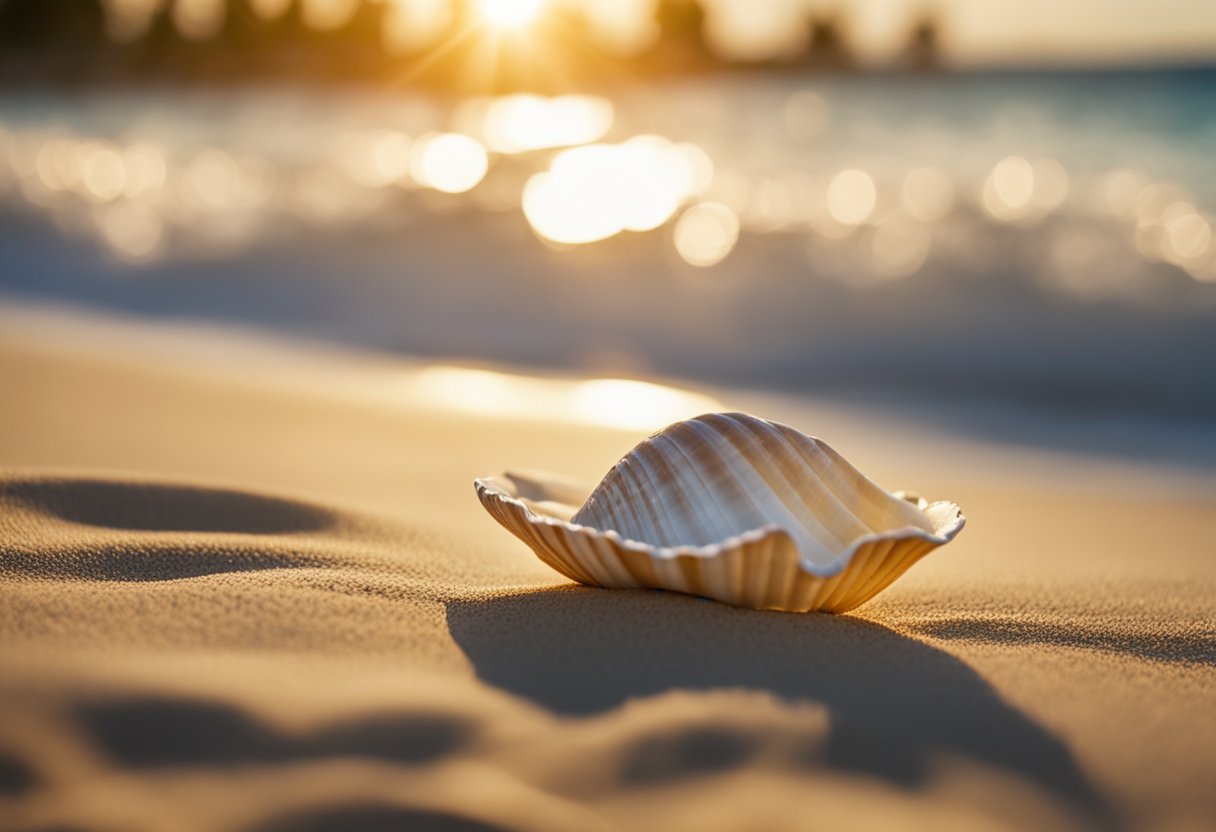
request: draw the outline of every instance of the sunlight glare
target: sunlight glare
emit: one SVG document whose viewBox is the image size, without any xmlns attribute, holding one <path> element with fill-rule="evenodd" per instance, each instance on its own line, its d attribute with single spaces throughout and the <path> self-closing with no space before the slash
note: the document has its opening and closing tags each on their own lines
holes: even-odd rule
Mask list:
<svg viewBox="0 0 1216 832">
<path fill-rule="evenodd" d="M 435 365 L 419 371 L 408 389 L 409 400 L 440 409 L 469 413 L 487 418 L 586 424 L 625 430 L 653 430 L 678 420 L 721 409 L 721 405 L 709 396 L 660 384 L 629 379 L 607 378 L 582 380 L 534 377 L 482 369 Z"/>
<path fill-rule="evenodd" d="M 582 422 L 628 430 L 646 430 L 660 427 L 716 409 L 718 403 L 706 396 L 648 382 L 624 379 L 593 379 L 578 384 L 573 395 L 572 412 Z"/>
<path fill-rule="evenodd" d="M 506 28 L 522 28 L 534 21 L 541 11 L 544 0 L 480 0 L 479 5 L 482 14 L 486 21 L 496 26 Z"/>
</svg>

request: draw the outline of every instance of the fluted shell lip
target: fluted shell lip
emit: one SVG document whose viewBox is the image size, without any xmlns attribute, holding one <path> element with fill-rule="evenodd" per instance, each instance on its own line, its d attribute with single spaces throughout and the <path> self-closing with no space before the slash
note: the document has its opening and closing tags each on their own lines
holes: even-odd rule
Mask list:
<svg viewBox="0 0 1216 832">
<path fill-rule="evenodd" d="M 479 499 L 493 518 L 531 547 L 540 559 L 577 582 L 610 587 L 655 587 L 702 595 L 742 606 L 797 611 L 846 611 L 869 599 L 931 550 L 955 538 L 966 522 L 957 504 L 945 501 L 934 502 L 882 490 L 821 441 L 786 426 L 744 414 L 708 414 L 672 425 L 643 441 L 618 462 L 594 490 L 562 477 L 521 470 L 474 481 Z M 628 525 L 645 526 L 646 512 L 665 516 L 671 505 L 636 507 L 649 496 L 638 492 L 638 483 L 653 483 L 654 469 L 637 473 L 654 454 L 683 459 L 684 467 L 664 473 L 680 480 L 672 487 L 685 515 L 673 528 L 648 527 L 646 535 L 628 533 Z M 896 522 L 842 538 L 838 527 L 867 528 L 846 506 Z M 834 511 L 838 528 L 818 525 L 820 535 L 843 545 L 829 551 L 806 529 Z M 698 525 L 701 504 L 716 500 L 727 507 Z M 785 521 L 747 522 L 752 516 L 767 520 L 765 506 L 750 506 L 771 498 L 772 513 L 785 513 Z M 689 448 L 711 460 L 689 464 Z M 746 488 L 740 499 L 726 500 L 731 488 Z M 807 475 L 791 486 L 790 471 Z M 784 497 L 767 494 L 776 482 Z M 719 467 L 698 472 L 697 465 Z M 713 535 L 715 528 L 732 532 Z M 692 540 L 680 538 L 682 528 Z"/>
<path fill-rule="evenodd" d="M 490 501 L 508 504 L 531 524 L 557 526 L 577 535 L 604 538 L 625 549 L 665 559 L 687 556 L 710 559 L 724 552 L 777 534 L 793 540 L 781 524 L 771 523 L 702 546 L 658 546 L 624 537 L 614 530 L 582 525 L 534 510 L 525 502 L 517 497 L 509 487 L 501 484 L 501 479 L 514 480 L 525 472 L 507 471 L 495 477 L 476 478 L 475 483 L 476 493 L 483 505 Z M 823 578 L 833 577 L 841 572 L 860 548 L 868 544 L 883 540 L 919 539 L 940 546 L 952 540 L 965 526 L 965 518 L 956 504 L 946 501 L 939 501 L 931 504 L 922 499 L 910 501 L 923 511 L 935 506 L 950 515 L 949 521 L 942 523 L 940 533 L 931 533 L 915 527 L 907 526 L 857 537 L 841 555 L 826 565 L 818 565 L 800 556 L 802 568 L 810 574 Z M 530 481 L 537 482 L 546 475 L 537 472 L 526 472 Z"/>
</svg>

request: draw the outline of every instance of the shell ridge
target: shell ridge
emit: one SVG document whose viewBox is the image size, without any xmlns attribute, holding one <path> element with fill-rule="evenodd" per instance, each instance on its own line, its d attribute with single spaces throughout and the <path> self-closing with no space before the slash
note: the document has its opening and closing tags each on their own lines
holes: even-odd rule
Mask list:
<svg viewBox="0 0 1216 832">
<path fill-rule="evenodd" d="M 821 440 L 815 440 L 819 449 L 829 460 L 832 466 L 851 474 L 861 500 L 872 506 L 880 508 L 882 517 L 885 521 L 901 521 L 903 525 L 908 525 L 907 520 L 915 518 L 932 524 L 919 506 L 909 501 L 898 497 L 880 486 L 849 462 L 834 448 Z M 873 528 L 867 522 L 860 521 L 864 527 Z"/>
<path fill-rule="evenodd" d="M 770 584 L 765 596 L 772 599 L 778 599 L 781 606 L 787 606 L 797 585 L 798 576 L 800 572 L 797 553 L 792 555 L 781 545 L 778 538 L 774 536 L 767 540 L 768 545 L 779 555 L 780 568 L 770 578 Z"/>
<path fill-rule="evenodd" d="M 823 604 L 826 608 L 834 608 L 855 592 L 857 587 L 861 585 L 886 564 L 892 553 L 900 543 L 896 540 L 876 540 L 863 549 L 859 550 L 854 558 L 850 560 L 848 565 L 841 573 L 835 587 L 824 599 Z"/>
<path fill-rule="evenodd" d="M 569 557 L 559 544 L 551 524 L 543 524 L 533 527 L 536 534 L 537 544 L 549 554 L 553 560 L 565 567 L 559 570 L 581 583 L 594 583 L 595 576 L 588 573 L 577 558 Z"/>
<path fill-rule="evenodd" d="M 791 518 L 803 528 L 819 547 L 828 553 L 839 551 L 848 546 L 848 542 L 835 534 L 825 525 L 819 521 L 807 505 L 801 484 L 792 482 L 780 466 L 772 465 L 778 474 L 789 487 L 790 493 L 798 494 L 804 510 Z M 765 426 L 767 433 L 783 446 L 797 455 L 799 459 L 806 459 L 802 451 L 779 430 L 775 424 L 764 420 L 757 420 Z M 806 465 L 817 479 L 820 494 L 825 492 L 847 511 L 846 507 L 827 489 L 822 477 L 812 465 Z M 751 432 L 740 426 L 749 437 L 748 441 L 764 455 L 764 447 Z M 816 563 L 803 547 L 799 546 L 800 555 L 811 564 Z M 823 534 L 816 534 L 815 529 L 808 524 L 802 515 L 806 516 Z M 794 514 L 793 509 L 786 503 L 787 510 Z M 815 440 L 809 437 L 803 437 L 813 444 Z"/>
<path fill-rule="evenodd" d="M 749 463 L 705 418 L 691 421 L 690 427 L 707 448 L 712 449 L 719 459 L 740 460 L 744 463 Z M 716 527 L 724 532 L 732 526 L 731 518 L 726 509 L 727 500 L 714 500 L 711 489 L 703 488 L 704 493 L 699 503 L 713 508 L 719 521 Z M 732 496 L 740 502 L 746 502 L 752 509 L 752 514 L 758 517 L 763 516 L 764 512 L 752 495 L 757 489 L 731 483 L 732 487 Z M 690 450 L 681 443 L 677 443 L 680 452 L 690 464 L 689 470 L 697 471 L 706 467 L 696 465 L 697 460 L 690 458 Z M 749 464 L 745 467 L 754 478 L 755 474 Z M 723 462 L 720 467 L 728 470 L 729 462 Z M 786 526 L 778 521 L 772 521 L 777 525 Z M 722 453 L 724 447 L 727 453 Z"/>
<path fill-rule="evenodd" d="M 682 489 L 661 489 L 659 484 L 664 478 L 663 474 L 670 474 L 669 478 L 672 482 L 676 481 L 676 473 L 667 462 L 667 456 L 661 451 L 661 446 L 674 445 L 669 436 L 661 435 L 653 438 L 648 446 L 649 453 L 640 455 L 641 457 L 652 456 L 653 466 L 646 467 L 652 493 L 662 494 L 666 497 L 673 497 L 678 500 L 690 511 L 695 512 L 698 504 L 691 502 L 687 493 Z M 664 540 L 679 540 L 681 531 L 676 528 L 673 511 L 656 512 L 654 533 Z M 656 473 L 653 469 L 660 469 L 656 482 Z"/>
<path fill-rule="evenodd" d="M 804 611 L 812 608 L 811 601 L 823 579 L 800 568 L 793 592 L 792 608 Z"/>
<path fill-rule="evenodd" d="M 845 475 L 851 481 L 860 485 L 870 484 L 857 469 L 841 457 L 824 441 L 814 437 L 806 437 L 806 442 L 789 441 L 789 445 L 797 452 L 817 478 L 821 494 L 827 496 L 849 519 L 852 527 L 847 540 L 836 537 L 840 545 L 832 551 L 836 553 L 836 558 L 849 555 L 851 549 L 858 539 L 874 532 L 873 527 L 858 514 L 856 506 L 841 496 L 841 485 L 845 484 Z M 873 486 L 887 500 L 897 499 L 880 488 Z M 793 432 L 792 428 L 781 426 L 785 432 Z"/>
<path fill-rule="evenodd" d="M 835 576 L 830 577 L 822 577 L 815 585 L 808 604 L 808 609 L 822 609 L 824 598 L 830 593 L 834 586 Z"/>
<path fill-rule="evenodd" d="M 633 584 L 628 571 L 624 566 L 620 557 L 604 538 L 593 535 L 586 535 L 582 537 L 587 549 L 602 568 L 611 575 L 615 586 L 628 588 Z"/>
<path fill-rule="evenodd" d="M 872 598 L 887 587 L 936 546 L 926 541 L 919 541 L 901 547 L 897 555 L 884 558 L 883 566 L 866 585 L 859 587 L 851 608 L 859 606 Z"/>
<path fill-rule="evenodd" d="M 576 539 L 587 545 L 571 546 L 564 546 L 564 553 L 566 557 L 574 560 L 600 584 L 611 586 L 617 586 L 616 577 L 611 569 L 602 561 L 599 553 L 594 543 L 594 536 L 579 534 Z M 551 525 L 546 527 L 561 540 L 565 541 L 569 535 Z"/>
<path fill-rule="evenodd" d="M 744 596 L 746 605 L 754 607 L 762 606 L 764 595 L 773 566 L 772 561 L 772 547 L 764 544 L 768 541 L 760 541 L 753 547 L 748 559 L 751 563 L 752 568 L 745 571 Z"/>
<path fill-rule="evenodd" d="M 643 540 L 649 538 L 655 541 L 672 539 L 665 536 L 662 529 L 663 513 L 660 509 L 664 493 L 656 488 L 648 457 L 653 448 L 653 444 L 645 443 L 626 458 L 620 477 L 613 485 L 623 485 L 625 493 L 621 512 L 627 512 L 636 525 L 631 536 Z"/>
<path fill-rule="evenodd" d="M 891 554 L 898 544 L 896 540 L 875 541 L 865 552 L 859 551 L 851 562 L 857 564 L 856 568 L 849 570 L 851 574 L 848 582 L 850 592 L 855 592 L 861 587 L 865 587 L 886 565 Z"/>
<path fill-rule="evenodd" d="M 613 576 L 598 560 L 593 546 L 572 546 L 569 539 L 573 537 L 581 542 L 585 539 L 584 535 L 570 535 L 567 530 L 553 524 L 546 524 L 544 528 L 549 538 L 557 541 L 557 547 L 565 562 L 572 562 L 585 574 L 593 580 L 583 582 L 593 585 L 614 585 Z"/>
</svg>

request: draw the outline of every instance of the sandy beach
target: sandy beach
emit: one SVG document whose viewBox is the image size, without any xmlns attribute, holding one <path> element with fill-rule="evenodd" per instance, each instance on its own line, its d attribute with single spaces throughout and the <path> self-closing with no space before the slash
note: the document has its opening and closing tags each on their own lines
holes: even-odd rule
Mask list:
<svg viewBox="0 0 1216 832">
<path fill-rule="evenodd" d="M 1216 832 L 1216 133 L 1216 3 L 691 0 L 0 0 L 0 832 L 793 832 L 827 830 L 969 832 Z"/>
<path fill-rule="evenodd" d="M 968 530 L 874 600 L 847 617 L 756 612 L 663 592 L 579 589 L 543 565 L 481 511 L 471 479 L 510 466 L 557 470 L 592 482 L 648 431 L 589 424 L 576 415 L 481 414 L 417 392 L 426 365 L 254 336 L 8 309 L 0 333 L 0 372 L 5 388 L 0 464 L 0 827 L 17 830 L 624 829 L 1216 829 L 1216 633 L 1214 627 L 1216 479 L 1195 470 L 987 443 L 871 412 L 723 390 L 699 391 L 725 407 L 755 410 L 826 438 L 880 484 L 956 500 L 968 515 Z M 554 397 L 579 380 L 546 380 Z M 504 390 L 526 377 L 502 374 Z"/>
</svg>

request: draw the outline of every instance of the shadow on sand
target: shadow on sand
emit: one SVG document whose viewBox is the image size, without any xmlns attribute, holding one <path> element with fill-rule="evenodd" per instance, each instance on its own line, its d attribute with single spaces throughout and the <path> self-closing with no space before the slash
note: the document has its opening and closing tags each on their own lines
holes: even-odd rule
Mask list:
<svg viewBox="0 0 1216 832">
<path fill-rule="evenodd" d="M 39 518 L 36 531 L 24 533 L 19 546 L 0 541 L 0 571 L 51 579 L 115 581 L 165 581 L 224 573 L 317 566 L 322 559 L 304 554 L 288 539 L 276 536 L 323 532 L 339 526 L 343 521 L 337 513 L 309 503 L 231 489 L 162 483 L 129 483 L 112 480 L 66 477 L 0 480 L 0 510 L 9 505 Z M 66 526 L 69 522 L 105 530 L 98 539 L 87 539 Z M 180 534 L 167 537 L 143 533 L 198 533 L 227 536 L 222 540 L 184 540 Z M 132 532 L 116 536 L 108 532 Z"/>
<path fill-rule="evenodd" d="M 353 720 L 327 724 L 305 732 L 285 731 L 235 705 L 222 702 L 161 696 L 123 699 L 102 699 L 80 703 L 74 712 L 81 729 L 100 753 L 127 769 L 149 771 L 180 767 L 228 769 L 246 766 L 288 766 L 312 760 L 367 759 L 405 766 L 432 765 L 464 747 L 476 732 L 473 724 L 449 714 L 426 710 L 372 714 Z M 250 827 L 257 832 L 328 832 L 340 830 L 418 830 L 422 832 L 503 832 L 502 828 L 456 813 L 357 801 L 286 813 Z"/>
<path fill-rule="evenodd" d="M 509 828 L 450 813 L 407 808 L 367 805 L 350 806 L 281 817 L 256 828 L 256 832 L 349 832 L 355 830 L 366 832 L 509 832 Z"/>
<path fill-rule="evenodd" d="M 12 480 L 0 484 L 0 498 L 66 521 L 104 528 L 133 531 L 234 533 L 267 535 L 319 531 L 334 526 L 335 518 L 324 509 L 301 502 L 241 491 L 210 487 L 154 483 L 129 483 L 111 480 L 76 478 Z"/>
<path fill-rule="evenodd" d="M 158 697 L 84 703 L 76 712 L 83 730 L 108 757 L 128 767 L 142 769 L 177 766 L 270 764 L 350 756 L 414 765 L 434 762 L 464 745 L 473 729 L 463 721 L 441 713 L 423 712 L 372 715 L 352 722 L 337 723 L 306 733 L 282 732 L 234 706 L 218 702 Z"/>
<path fill-rule="evenodd" d="M 906 788 L 924 783 L 941 754 L 958 755 L 1024 779 L 1097 819 L 1109 817 L 1106 808 L 1062 743 L 1007 703 L 966 664 L 942 651 L 858 617 L 749 611 L 685 596 L 647 591 L 606 591 L 570 587 L 479 602 L 450 602 L 447 607 L 448 629 L 485 681 L 565 715 L 591 715 L 613 710 L 627 701 L 677 690 L 744 689 L 766 691 L 791 702 L 814 702 L 826 707 L 831 728 L 827 746 L 809 763 L 876 776 Z M 740 757 L 736 745 L 747 738 L 729 738 L 731 747 L 709 756 L 728 760 Z M 700 754 L 676 756 L 695 766 Z M 716 749 L 724 740 L 711 737 Z"/>
<path fill-rule="evenodd" d="M 962 618 L 942 620 L 912 627 L 915 631 L 936 639 L 1024 646 L 1047 645 L 1129 656 L 1153 663 L 1216 666 L 1216 630 L 1209 627 L 1191 632 L 1165 634 L 1139 631 L 1127 627 L 1067 626 L 1027 620 L 1022 618 L 997 616 L 985 619 Z"/>
</svg>

